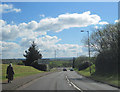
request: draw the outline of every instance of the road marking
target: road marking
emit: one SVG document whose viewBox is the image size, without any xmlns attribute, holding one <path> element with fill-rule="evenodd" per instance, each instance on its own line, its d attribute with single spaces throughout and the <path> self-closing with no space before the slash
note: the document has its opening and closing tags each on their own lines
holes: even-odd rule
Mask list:
<svg viewBox="0 0 120 92">
<path fill-rule="evenodd" d="M 69 86 L 72 86 L 70 83 Z"/>
<path fill-rule="evenodd" d="M 68 85 L 71 85 L 75 88 L 81 92 L 84 92 L 72 82 L 69 80 L 67 76 L 66 77 L 66 81 L 67 79 L 68 83 L 71 83 Z"/>
</svg>

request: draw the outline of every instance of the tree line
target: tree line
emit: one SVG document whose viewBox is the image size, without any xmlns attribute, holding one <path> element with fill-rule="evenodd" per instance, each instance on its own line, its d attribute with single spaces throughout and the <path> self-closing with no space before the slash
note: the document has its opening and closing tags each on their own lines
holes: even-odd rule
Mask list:
<svg viewBox="0 0 120 92">
<path fill-rule="evenodd" d="M 120 50 L 119 46 L 120 42 L 120 29 L 119 31 L 120 22 L 115 23 L 117 24 L 110 24 L 106 25 L 102 28 L 101 29 L 97 29 L 93 32 L 92 33 L 90 36 L 89 43 L 90 41 L 91 52 L 96 52 L 96 57 L 93 63 L 95 63 L 95 67 L 96 73 L 104 74 L 107 73 L 112 73 L 110 74 L 118 73 L 119 68 L 118 66 L 120 65 L 120 61 L 118 61 L 118 55 L 120 55 Z M 83 61 L 88 60 L 84 57 L 80 57 L 78 59 L 80 60 L 78 61 Z M 81 62 L 79 62 L 79 64 L 77 64 L 78 60 L 76 60 L 76 67 L 80 67 L 77 65 L 80 65 Z M 88 40 L 86 38 L 85 43 L 86 44 L 88 44 Z M 83 59 L 81 60 L 80 59 L 80 58 Z M 82 63 L 83 65 L 83 62 Z"/>
</svg>

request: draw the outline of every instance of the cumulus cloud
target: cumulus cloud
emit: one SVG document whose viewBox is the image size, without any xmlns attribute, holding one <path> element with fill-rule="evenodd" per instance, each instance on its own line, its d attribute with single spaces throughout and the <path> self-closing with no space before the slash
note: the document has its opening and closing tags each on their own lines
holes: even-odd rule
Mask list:
<svg viewBox="0 0 120 92">
<path fill-rule="evenodd" d="M 94 26 L 95 30 L 96 29 L 100 28 L 98 26 Z"/>
<path fill-rule="evenodd" d="M 3 58 L 9 58 L 14 57 L 19 58 L 17 57 L 22 58 L 23 58 L 24 49 L 25 50 L 27 50 L 30 45 L 31 45 L 32 41 L 36 41 L 35 42 L 40 50 L 44 58 L 45 57 L 50 57 L 54 58 L 54 53 L 56 52 L 54 52 L 56 49 L 57 53 L 57 57 L 72 57 L 76 56 L 78 51 L 81 53 L 83 53 L 83 52 L 82 48 L 85 46 L 81 46 L 77 44 L 58 44 L 59 40 L 60 41 L 62 40 L 56 36 L 52 36 L 46 35 L 45 36 L 37 38 L 32 38 L 34 39 L 28 38 L 22 38 L 20 42 L 18 43 L 20 44 L 13 43 L 15 42 L 10 42 L 0 41 L 0 43 L 2 43 L 1 47 L 0 48 L 2 49 L 3 53 Z M 17 54 L 15 53 L 18 52 Z"/>
<path fill-rule="evenodd" d="M 119 22 L 120 20 L 119 18 L 119 20 L 115 20 L 115 23 Z"/>
<path fill-rule="evenodd" d="M 14 42 L 10 42 L 0 41 L 1 46 L 0 44 L 0 50 L 2 50 L 2 57 L 3 59 L 8 58 L 13 58 L 11 59 L 16 58 L 23 58 L 23 54 L 24 50 L 23 47 L 22 47 L 18 44 Z"/>
<path fill-rule="evenodd" d="M 37 29 L 37 22 L 36 21 L 32 21 L 27 24 L 28 23 L 21 23 L 17 25 L 13 24 L 14 25 L 7 24 L 6 21 L 2 20 L 0 20 L 0 34 L 2 34 L 2 40 L 6 41 L 7 40 L 14 40 L 19 37 L 21 38 L 25 37 L 30 38 L 36 38 L 38 36 L 42 35 L 46 35 L 46 32 L 45 31 L 41 31 L 37 32 L 33 31 L 36 27 Z"/>
<path fill-rule="evenodd" d="M 100 26 L 94 26 L 94 29 L 102 29 L 104 27 Z"/>
<path fill-rule="evenodd" d="M 2 34 L 2 39 L 5 40 L 16 39 L 19 34 L 19 31 L 17 26 L 15 25 L 7 25 L 1 28 L 0 29 L 1 29 L 0 33 Z"/>
<path fill-rule="evenodd" d="M 104 21 L 103 22 L 99 22 L 100 25 L 105 25 L 110 23 Z"/>
<path fill-rule="evenodd" d="M 100 19 L 101 20 L 99 16 L 94 14 L 92 14 L 92 16 L 90 11 L 86 11 L 88 12 L 85 12 L 81 14 L 75 13 L 71 14 L 67 13 L 68 14 L 62 14 L 55 18 L 47 18 L 40 20 L 39 24 L 37 25 L 39 25 L 37 29 L 35 30 L 38 31 L 43 31 L 41 30 L 48 31 L 52 31 L 57 32 L 61 31 L 65 29 L 68 29 L 72 27 L 86 27 L 90 25 L 94 25 L 99 23 Z"/>
<path fill-rule="evenodd" d="M 40 22 L 33 21 L 26 23 L 21 23 L 17 25 L 11 25 L 6 23 L 5 21 L 1 20 L 0 21 L 2 25 L 2 29 L 3 35 L 2 34 L 3 40 L 12 40 L 18 37 L 36 37 L 40 35 L 46 35 L 47 30 L 48 31 L 52 31 L 57 32 L 74 27 L 86 27 L 90 25 L 93 25 L 98 24 L 101 19 L 100 18 L 98 15 L 91 15 L 90 11 L 86 12 L 85 12 L 81 14 L 75 13 L 71 14 L 67 13 L 68 14 L 62 14 L 55 18 L 47 18 L 40 20 Z"/>
<path fill-rule="evenodd" d="M 21 47 L 17 44 L 13 42 L 10 42 L 0 41 L 0 44 L 3 44 L 0 46 L 0 50 L 1 48 L 3 52 L 6 52 L 13 51 L 20 48 Z"/>
<path fill-rule="evenodd" d="M 38 38 L 34 39 L 34 40 L 40 50 L 41 54 L 42 52 L 43 57 L 49 57 L 54 58 L 54 54 L 56 49 L 57 57 L 72 57 L 77 55 L 75 54 L 79 51 L 81 53 L 83 53 L 82 48 L 84 47 L 76 44 L 56 44 L 59 39 L 58 38 L 53 36 L 51 37 L 46 36 L 48 37 L 46 38 L 47 37 L 43 38 L 45 37 L 40 38 L 36 39 Z M 2 57 L 5 58 L 23 58 L 23 55 L 24 51 L 28 49 L 28 48 L 31 44 L 31 39 L 24 38 L 24 40 L 23 38 L 20 44 L 21 44 L 20 46 L 17 44 L 13 42 L 4 42 L 0 41 L 1 44 L 2 42 L 2 46 L 0 48 L 1 48 L 3 53 L 2 52 Z M 53 41 L 52 44 L 50 44 L 51 42 L 50 43 L 51 39 Z M 29 46 L 24 46 L 27 45 Z"/>
<path fill-rule="evenodd" d="M 10 48 L 15 47 L 19 49 L 21 49 L 21 51 L 19 51 L 19 53 L 23 53 L 24 52 L 23 50 L 27 50 L 27 49 L 30 45 L 32 41 L 35 41 L 41 50 L 45 50 L 48 52 L 41 52 L 44 53 L 46 57 L 53 57 L 54 55 L 54 50 L 58 50 L 59 56 L 76 56 L 75 54 L 79 51 L 83 53 L 83 52 L 82 48 L 84 47 L 76 44 L 58 44 L 59 40 L 60 41 L 62 40 L 56 36 L 51 36 L 47 35 L 48 30 L 49 31 L 58 32 L 65 30 L 63 29 L 68 29 L 74 27 L 86 27 L 91 25 L 102 24 L 106 24 L 102 22 L 101 21 L 100 23 L 101 19 L 98 15 L 94 14 L 91 14 L 90 11 L 79 14 L 77 13 L 70 14 L 68 13 L 66 14 L 62 14 L 55 18 L 46 18 L 42 19 L 38 22 L 34 21 L 31 21 L 27 23 L 21 23 L 17 25 L 15 24 L 7 24 L 7 22 L 3 20 L 0 20 L 0 33 L 2 34 L 2 38 L 3 42 L 1 42 L 3 45 L 4 46 L 0 48 L 2 48 L 4 52 L 10 50 Z M 4 42 L 9 40 L 12 41 L 16 41 L 17 38 L 19 38 L 19 41 L 17 40 L 19 44 L 19 45 L 13 42 Z M 12 55 L 14 56 L 16 52 L 15 53 L 15 49 Z M 20 54 L 21 56 L 19 57 L 22 57 L 22 54 Z M 9 54 L 4 54 L 7 55 Z M 8 51 L 7 53 L 9 53 Z"/>
<path fill-rule="evenodd" d="M 6 22 L 4 20 L 0 20 L 0 27 L 2 27 L 6 25 Z"/>
<path fill-rule="evenodd" d="M 43 57 L 54 57 L 54 51 L 56 50 L 59 55 L 59 57 L 63 57 L 64 56 L 65 57 L 70 56 L 68 57 L 72 56 L 71 57 L 75 56 L 77 51 L 82 52 L 83 52 L 82 49 L 84 46 L 82 46 L 75 44 L 58 44 L 59 40 L 60 41 L 62 40 L 60 39 L 56 36 L 52 36 L 46 35 L 45 36 L 38 38 L 33 39 L 23 38 L 20 44 L 21 44 L 22 48 L 24 46 L 26 48 L 27 48 L 31 45 L 32 41 L 36 41 L 35 42 L 38 46 L 38 47 L 43 55 Z"/>
<path fill-rule="evenodd" d="M 16 12 L 16 13 L 21 11 L 21 9 L 14 8 L 12 4 L 0 4 L 0 13 L 5 13 L 12 12 Z"/>
</svg>

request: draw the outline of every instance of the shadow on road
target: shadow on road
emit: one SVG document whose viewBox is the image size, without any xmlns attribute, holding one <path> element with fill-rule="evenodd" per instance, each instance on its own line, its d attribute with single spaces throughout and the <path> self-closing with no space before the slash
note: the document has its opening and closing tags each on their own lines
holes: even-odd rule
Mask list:
<svg viewBox="0 0 120 92">
<path fill-rule="evenodd" d="M 71 80 L 75 80 L 85 82 L 89 83 L 93 82 L 95 82 L 84 77 L 80 78 L 68 78 Z"/>
</svg>

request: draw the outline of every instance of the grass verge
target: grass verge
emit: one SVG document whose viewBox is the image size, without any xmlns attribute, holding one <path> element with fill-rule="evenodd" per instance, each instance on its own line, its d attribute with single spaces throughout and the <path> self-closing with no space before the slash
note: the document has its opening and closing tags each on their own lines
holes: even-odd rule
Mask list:
<svg viewBox="0 0 120 92">
<path fill-rule="evenodd" d="M 76 69 L 77 72 L 82 75 L 93 79 L 99 81 L 113 85 L 120 87 L 120 79 L 118 78 L 118 74 L 113 74 L 115 75 L 111 74 L 107 74 L 103 75 L 99 74 L 95 74 L 95 65 L 92 65 L 91 68 L 92 72 L 92 76 L 91 74 L 90 76 L 89 67 L 87 69 L 79 71 Z"/>
<path fill-rule="evenodd" d="M 13 65 L 13 68 L 15 73 L 14 78 L 24 77 L 27 76 L 40 73 L 44 71 L 40 71 L 30 66 L 17 65 Z M 2 78 L 3 82 L 4 80 L 8 80 L 6 78 L 6 72 L 8 64 L 2 64 Z"/>
</svg>

